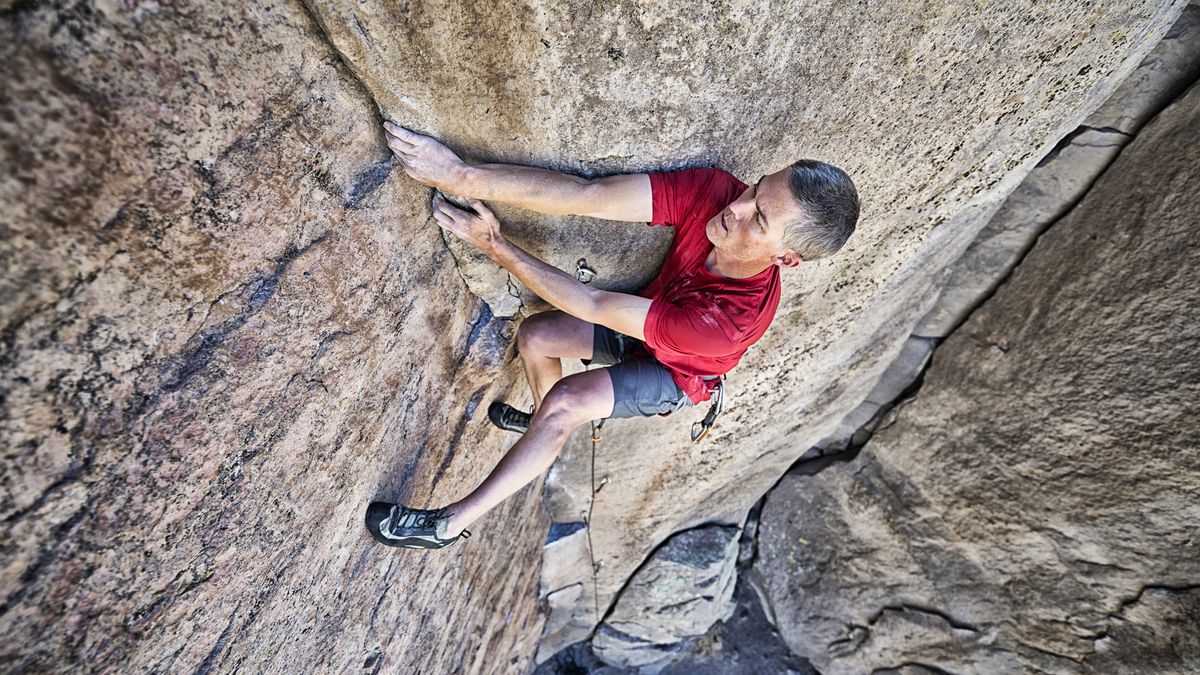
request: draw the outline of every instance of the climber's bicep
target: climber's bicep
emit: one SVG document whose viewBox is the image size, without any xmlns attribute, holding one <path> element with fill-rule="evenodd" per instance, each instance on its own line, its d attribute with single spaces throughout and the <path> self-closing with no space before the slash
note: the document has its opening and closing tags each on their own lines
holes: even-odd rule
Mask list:
<svg viewBox="0 0 1200 675">
<path fill-rule="evenodd" d="M 636 295 L 605 291 L 598 291 L 595 296 L 594 309 L 589 321 L 602 325 L 618 332 L 645 341 L 644 325 L 651 305 L 651 300 Z"/>
<path fill-rule="evenodd" d="M 633 222 L 648 222 L 653 218 L 651 185 L 649 176 L 645 173 L 616 175 L 589 180 L 584 189 L 584 206 L 580 210 L 580 214 L 604 219 Z"/>
</svg>

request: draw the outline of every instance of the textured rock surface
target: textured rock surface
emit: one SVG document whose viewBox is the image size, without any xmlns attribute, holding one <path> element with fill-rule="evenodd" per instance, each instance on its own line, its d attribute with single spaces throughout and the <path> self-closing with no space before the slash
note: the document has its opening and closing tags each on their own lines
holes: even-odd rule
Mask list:
<svg viewBox="0 0 1200 675">
<path fill-rule="evenodd" d="M 492 466 L 507 442 L 475 413 L 519 382 L 511 357 L 512 323 L 495 317 L 514 310 L 507 278 L 448 248 L 426 215 L 428 194 L 392 171 L 374 106 L 475 156 L 597 172 L 715 162 L 748 179 L 803 155 L 837 161 L 856 177 L 866 205 L 861 230 L 846 253 L 790 274 L 776 326 L 732 380 L 736 406 L 702 447 L 686 446 L 687 417 L 606 426 L 597 474 L 611 476 L 593 511 L 593 545 L 601 566 L 595 598 L 586 567 L 556 588 L 579 587 L 569 619 L 550 617 L 566 641 L 583 637 L 649 551 L 672 533 L 705 521 L 733 524 L 803 449 L 829 433 L 866 395 L 928 304 L 935 278 L 1036 160 L 1112 91 L 1179 14 L 1181 1 L 976 7 L 954 3 L 880 7 L 557 3 L 526 5 L 334 3 L 296 5 L 10 3 L 0 17 L 3 271 L 0 275 L 4 452 L 0 660 L 13 669 L 43 669 L 84 659 L 96 668 L 278 670 L 300 661 L 318 669 L 508 672 L 526 667 L 542 624 L 534 602 L 544 522 L 535 484 L 486 518 L 469 544 L 438 555 L 399 553 L 372 545 L 360 529 L 362 506 L 376 495 L 437 504 L 459 496 Z M 518 240 L 566 268 L 586 254 L 607 287 L 633 288 L 648 277 L 669 233 L 580 219 L 554 221 L 501 210 Z M 553 474 L 556 485 L 588 486 L 590 447 L 576 442 Z M 550 500 L 553 519 L 574 522 L 586 508 L 587 488 Z"/>
<path fill-rule="evenodd" d="M 719 620 L 726 619 L 731 615 L 738 547 L 738 527 L 703 526 L 676 534 L 662 544 L 636 572 L 591 642 L 598 657 L 611 664 L 644 667 L 645 672 L 657 672 L 671 660 L 673 647 L 686 638 L 702 635 Z"/>
<path fill-rule="evenodd" d="M 1106 102 L 1046 156 L 1006 200 L 961 257 L 947 271 L 936 303 L 914 328 L 915 335 L 945 337 L 984 299 L 998 286 L 1043 231 L 1072 208 L 1150 116 L 1158 112 L 1200 75 L 1200 7 L 1193 5 L 1186 8 L 1172 28 Z"/>
<path fill-rule="evenodd" d="M 736 611 L 728 619 L 718 622 L 705 634 L 685 641 L 676 648 L 669 664 L 660 671 L 660 675 L 817 675 L 811 665 L 791 651 L 783 642 L 775 628 L 763 613 L 754 597 L 754 591 L 745 585 L 739 575 L 735 591 Z M 590 642 L 584 640 L 556 653 L 553 658 L 542 663 L 534 670 L 535 675 L 641 675 L 642 669 L 608 665 L 592 653 Z"/>
<path fill-rule="evenodd" d="M 630 112 L 613 131 L 597 128 L 591 151 L 578 135 L 571 156 L 608 156 L 610 144 L 654 137 L 629 163 L 602 166 L 625 169 L 720 157 L 721 165 L 749 178 L 803 154 L 837 161 L 854 175 L 867 204 L 861 227 L 848 251 L 788 275 L 776 325 L 730 377 L 732 403 L 711 438 L 699 447 L 687 443 L 687 428 L 704 410 L 675 418 L 609 422 L 597 453 L 596 476 L 610 480 L 596 499 L 592 518 L 601 612 L 651 549 L 673 532 L 704 522 L 740 523 L 744 513 L 804 450 L 830 434 L 851 409 L 863 401 L 927 309 L 941 276 L 1020 178 L 1104 99 L 1153 44 L 1135 48 L 1125 40 L 1163 32 L 1183 6 L 1163 7 L 1152 20 L 1149 7 L 989 7 L 981 14 L 944 7 L 932 13 L 919 9 L 797 6 L 790 15 L 763 22 L 749 6 L 719 36 L 685 25 L 654 24 L 642 59 L 614 62 L 612 79 L 588 86 L 606 100 L 626 103 L 628 94 L 606 83 L 617 80 L 636 93 L 653 71 L 677 67 L 679 57 L 662 45 L 683 43 L 697 60 L 719 44 L 735 54 L 750 30 L 767 53 L 791 52 L 795 61 L 749 59 L 721 64 L 715 83 L 703 84 L 690 69 L 678 76 L 693 88 L 686 125 L 673 116 L 648 118 L 637 112 L 663 97 L 627 102 Z M 548 477 L 551 517 L 572 522 L 587 509 L 592 449 L 581 432 Z M 694 119 L 722 119 L 733 96 L 721 89 L 750 78 L 775 96 L 756 101 L 751 118 L 760 131 L 751 141 L 735 133 L 719 138 L 697 133 Z M 639 34 L 639 19 L 597 8 L 616 33 Z M 593 614 L 589 569 L 582 568 L 576 578 L 587 581 L 576 611 L 582 617 Z M 555 648 L 588 634 L 559 634 Z M 554 25 L 575 27 L 585 20 L 575 17 Z M 803 139 L 790 140 L 795 129 L 803 129 Z M 1115 62 L 1112 48 L 1127 49 Z"/>
<path fill-rule="evenodd" d="M 418 503 L 476 480 L 499 455 L 501 438 L 464 410 L 489 399 L 516 375 L 501 368 L 511 329 L 466 290 L 438 234 L 427 221 L 425 195 L 388 176 L 392 165 L 371 104 L 299 6 L 84 4 L 24 3 L 0 19 L 0 147 L 1 447 L 0 668 L 6 671 L 245 672 L 319 671 L 512 672 L 530 663 L 542 622 L 536 611 L 538 564 L 546 526 L 535 485 L 496 513 L 505 530 L 485 529 L 453 555 L 427 556 L 374 546 L 360 524 L 365 504 L 373 497 L 405 496 Z"/>
<path fill-rule="evenodd" d="M 947 272 L 945 283 L 935 304 L 914 328 L 915 335 L 941 338 L 950 334 L 980 302 L 998 287 L 1046 228 L 1070 209 L 1088 190 L 1093 182 L 1117 156 L 1130 137 L 1122 133 L 1084 128 L 1071 135 L 1043 161 L 1009 197 L 964 254 Z"/>
<path fill-rule="evenodd" d="M 833 433 L 820 441 L 799 459 L 809 459 L 833 452 L 840 452 L 852 447 L 860 447 L 874 430 L 880 419 L 893 404 L 917 379 L 927 364 L 935 344 L 933 339 L 911 335 L 904 343 L 901 349 L 868 393 L 866 399 L 844 417 Z"/>
<path fill-rule="evenodd" d="M 593 586 L 594 578 L 590 575 L 580 576 L 580 570 L 589 570 L 592 566 L 590 543 L 583 522 L 569 524 L 555 523 L 552 527 L 543 550 L 540 595 L 545 601 L 549 616 L 539 650 L 539 661 L 549 657 L 553 652 L 546 653 L 545 644 L 554 644 L 563 636 L 575 635 L 582 631 L 587 631 L 599 622 L 602 616 L 600 607 L 593 602 L 591 613 L 574 611 L 580 606 L 581 598 L 595 598 L 594 590 L 584 586 Z"/>
<path fill-rule="evenodd" d="M 1077 208 L 1044 235 L 1006 284 L 939 348 L 919 395 L 901 411 L 895 424 L 876 435 L 851 464 L 810 477 L 788 476 L 768 498 L 761 521 L 758 571 L 763 575 L 786 641 L 825 673 L 856 673 L 908 663 L 961 672 L 1192 672 L 1200 658 L 1194 593 L 1200 586 L 1200 548 L 1193 525 L 1200 516 L 1200 433 L 1193 407 L 1200 394 L 1194 359 L 1200 351 L 1200 252 L 1194 232 L 1200 218 L 1199 88 L 1195 87 L 1140 132 Z"/>
<path fill-rule="evenodd" d="M 1085 121 L 1085 125 L 1100 129 L 1111 129 L 1132 135 L 1155 114 L 1178 96 L 1188 83 L 1200 76 L 1200 5 L 1194 2 L 1180 16 L 1176 22 L 1148 56 L 1112 96 Z"/>
</svg>

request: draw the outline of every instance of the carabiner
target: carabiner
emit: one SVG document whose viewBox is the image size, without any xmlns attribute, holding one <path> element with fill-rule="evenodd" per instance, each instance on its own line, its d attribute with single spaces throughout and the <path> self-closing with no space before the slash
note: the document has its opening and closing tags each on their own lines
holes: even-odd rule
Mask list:
<svg viewBox="0 0 1200 675">
<path fill-rule="evenodd" d="M 713 393 L 714 401 L 709 410 L 702 421 L 693 423 L 690 433 L 693 444 L 697 444 L 705 438 L 710 433 L 712 428 L 715 424 L 717 418 L 723 410 L 724 388 L 724 381 L 725 377 L 723 374 L 719 379 Z"/>
</svg>

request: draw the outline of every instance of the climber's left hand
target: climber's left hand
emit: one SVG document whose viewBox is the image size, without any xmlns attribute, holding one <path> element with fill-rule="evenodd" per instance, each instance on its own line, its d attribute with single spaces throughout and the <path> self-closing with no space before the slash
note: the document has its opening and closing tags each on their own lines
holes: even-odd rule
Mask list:
<svg viewBox="0 0 1200 675">
<path fill-rule="evenodd" d="M 475 246 L 485 253 L 490 254 L 503 239 L 500 230 L 500 225 L 493 212 L 477 199 L 469 199 L 468 202 L 475 213 L 473 214 L 456 206 L 445 199 L 439 192 L 435 192 L 433 200 L 433 215 L 439 226 Z"/>
</svg>

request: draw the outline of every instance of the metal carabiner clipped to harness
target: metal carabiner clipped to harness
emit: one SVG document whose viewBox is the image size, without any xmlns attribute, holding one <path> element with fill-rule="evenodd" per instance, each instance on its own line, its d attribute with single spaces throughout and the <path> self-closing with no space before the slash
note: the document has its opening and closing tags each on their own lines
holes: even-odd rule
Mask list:
<svg viewBox="0 0 1200 675">
<path fill-rule="evenodd" d="M 693 423 L 690 433 L 693 444 L 697 444 L 707 437 L 715 424 L 717 418 L 723 410 L 724 400 L 724 374 L 717 381 L 713 394 L 714 400 L 703 420 Z"/>
</svg>

